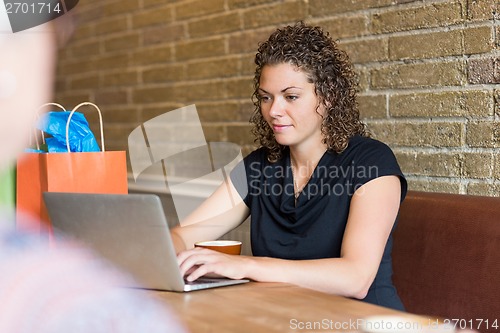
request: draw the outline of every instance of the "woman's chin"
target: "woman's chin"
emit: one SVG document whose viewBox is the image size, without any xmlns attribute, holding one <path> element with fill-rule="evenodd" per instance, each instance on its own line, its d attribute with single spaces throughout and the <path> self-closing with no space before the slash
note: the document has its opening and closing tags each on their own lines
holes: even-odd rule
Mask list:
<svg viewBox="0 0 500 333">
<path fill-rule="evenodd" d="M 275 134 L 275 138 L 276 140 L 280 145 L 287 146 L 293 145 L 296 142 L 289 136 L 288 136 L 281 134 Z"/>
<path fill-rule="evenodd" d="M 289 146 L 293 145 L 291 141 L 289 140 L 276 140 L 278 143 L 279 144 L 283 146 Z"/>
</svg>

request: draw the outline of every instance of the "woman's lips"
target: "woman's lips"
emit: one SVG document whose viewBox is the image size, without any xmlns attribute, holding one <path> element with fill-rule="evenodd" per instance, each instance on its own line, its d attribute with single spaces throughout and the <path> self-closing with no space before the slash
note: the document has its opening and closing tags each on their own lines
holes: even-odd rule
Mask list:
<svg viewBox="0 0 500 333">
<path fill-rule="evenodd" d="M 272 127 L 273 127 L 273 131 L 276 132 L 281 132 L 285 130 L 290 127 L 292 126 L 290 125 L 283 125 L 273 124 Z"/>
</svg>

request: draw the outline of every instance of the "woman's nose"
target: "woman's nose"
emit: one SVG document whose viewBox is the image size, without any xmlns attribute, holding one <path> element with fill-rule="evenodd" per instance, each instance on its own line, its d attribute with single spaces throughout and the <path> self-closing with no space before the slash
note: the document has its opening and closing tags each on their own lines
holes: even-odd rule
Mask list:
<svg viewBox="0 0 500 333">
<path fill-rule="evenodd" d="M 284 115 L 285 107 L 284 103 L 283 102 L 280 98 L 277 98 L 273 100 L 269 113 L 271 117 L 279 117 Z"/>
</svg>

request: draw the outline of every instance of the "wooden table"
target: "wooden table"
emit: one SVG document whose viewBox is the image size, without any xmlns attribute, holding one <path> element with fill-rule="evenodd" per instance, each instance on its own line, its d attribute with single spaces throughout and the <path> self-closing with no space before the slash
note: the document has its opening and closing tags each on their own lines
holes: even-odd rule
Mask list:
<svg viewBox="0 0 500 333">
<path fill-rule="evenodd" d="M 407 319 L 427 325 L 428 319 L 346 298 L 314 291 L 286 284 L 276 283 L 260 283 L 252 282 L 247 284 L 183 293 L 154 291 L 150 293 L 173 310 L 192 333 L 247 333 L 323 332 L 361 332 L 362 319 L 374 315 L 400 315 Z"/>
</svg>

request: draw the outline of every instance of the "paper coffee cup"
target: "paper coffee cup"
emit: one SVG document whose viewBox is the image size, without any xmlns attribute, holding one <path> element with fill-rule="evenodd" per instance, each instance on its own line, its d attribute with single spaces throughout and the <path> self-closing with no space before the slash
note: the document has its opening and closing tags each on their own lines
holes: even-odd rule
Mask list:
<svg viewBox="0 0 500 333">
<path fill-rule="evenodd" d="M 209 249 L 223 253 L 228 254 L 235 255 L 239 255 L 241 252 L 241 248 L 242 244 L 240 241 L 226 240 L 216 240 L 214 241 L 205 241 L 194 243 L 195 247 L 200 247 Z"/>
</svg>

